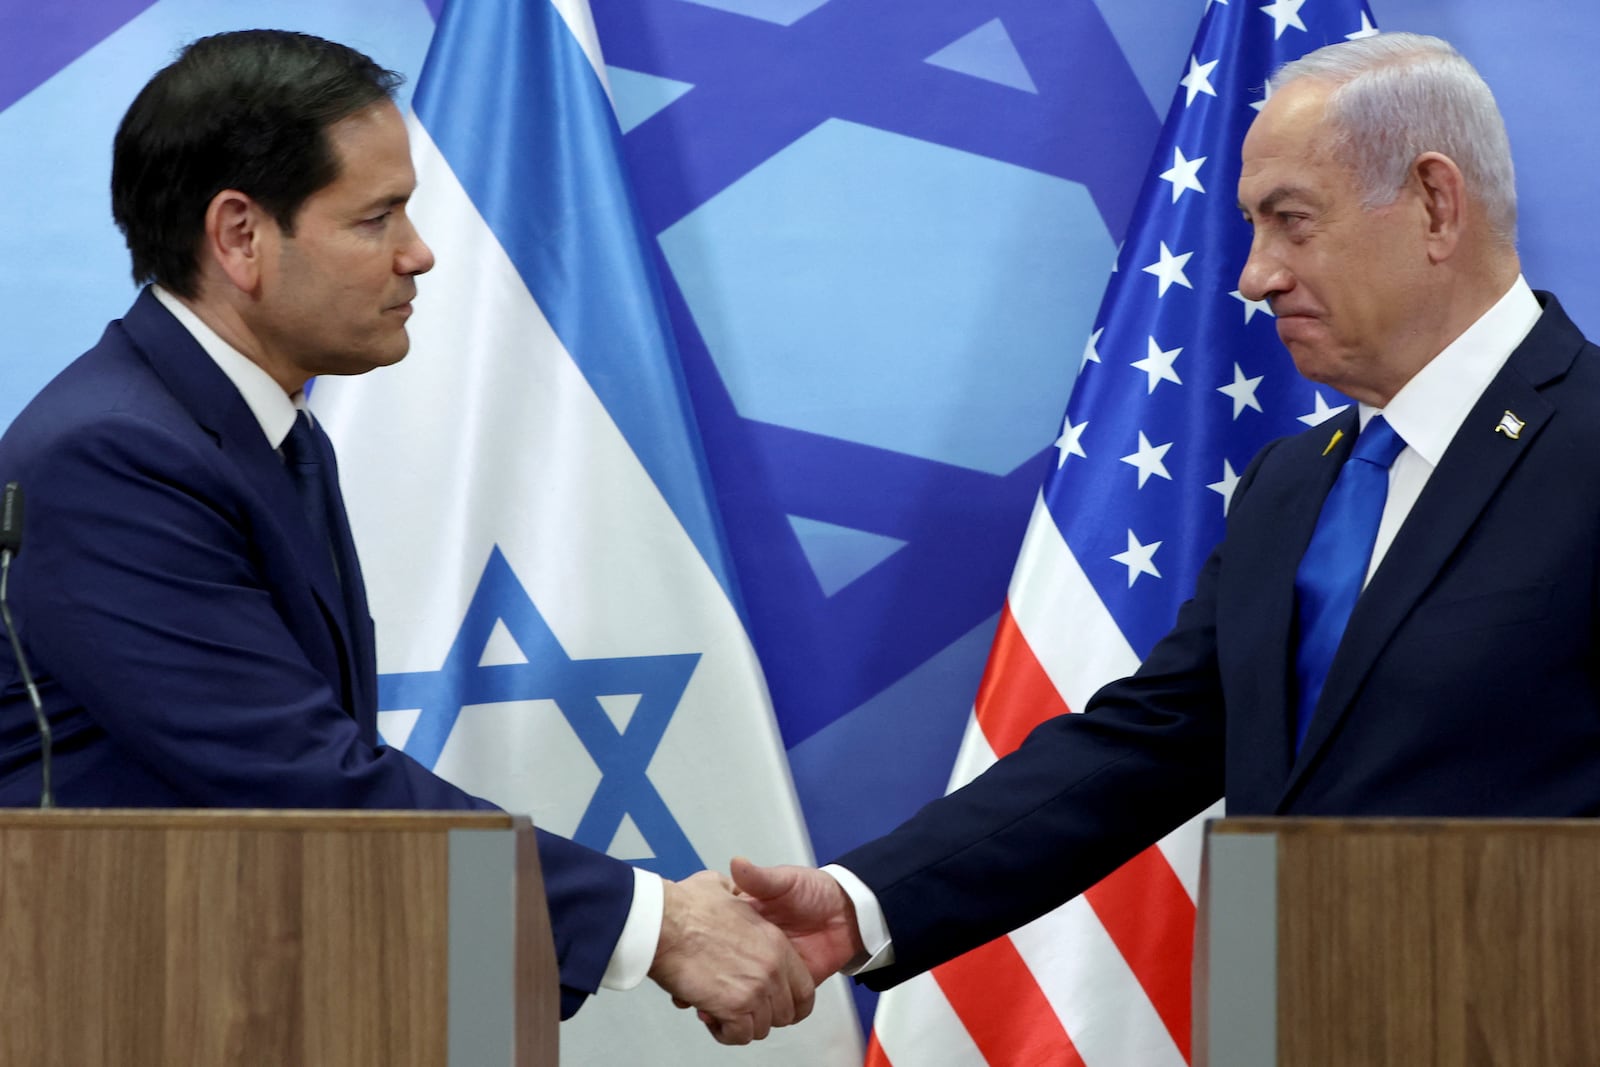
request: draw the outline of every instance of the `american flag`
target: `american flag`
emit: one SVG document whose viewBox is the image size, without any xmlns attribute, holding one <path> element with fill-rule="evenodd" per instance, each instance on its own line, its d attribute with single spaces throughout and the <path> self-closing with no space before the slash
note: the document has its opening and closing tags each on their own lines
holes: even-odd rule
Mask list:
<svg viewBox="0 0 1600 1067">
<path fill-rule="evenodd" d="M 1235 199 L 1242 137 L 1266 98 L 1266 81 L 1275 67 L 1323 45 L 1376 34 L 1369 7 L 1354 0 L 1209 0 L 1092 332 L 1056 447 L 1056 465 L 1040 491 L 951 787 L 977 776 L 1051 714 L 1082 710 L 1096 688 L 1133 670 L 1170 626 L 1222 528 L 1237 476 L 1266 441 L 1317 424 L 1344 408 L 1347 399 L 1300 377 L 1276 336 L 1269 307 L 1245 299 L 1236 286 L 1250 240 Z M 1190 1061 L 1190 969 L 1202 816 L 1154 846 L 1084 895 L 1016 932 L 892 990 L 881 999 L 866 1062 L 872 1067 L 1065 1065 L 1162 1067 Z"/>
</svg>

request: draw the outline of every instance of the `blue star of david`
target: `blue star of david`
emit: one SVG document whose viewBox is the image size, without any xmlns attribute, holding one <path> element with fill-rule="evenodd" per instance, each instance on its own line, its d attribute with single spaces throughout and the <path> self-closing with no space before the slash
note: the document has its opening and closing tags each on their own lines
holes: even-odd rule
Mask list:
<svg viewBox="0 0 1600 1067">
<path fill-rule="evenodd" d="M 590 0 L 609 63 L 695 85 L 662 113 L 625 134 L 623 151 L 638 175 L 635 192 L 646 227 L 658 236 L 829 118 L 841 118 L 1081 182 L 1094 198 L 1113 236 L 1124 233 L 1145 168 L 1144 156 L 1080 150 L 1111 128 L 1154 145 L 1161 121 L 1092 1 L 934 0 L 892 4 L 869 0 L 831 0 L 786 26 L 676 0 Z M 743 417 L 736 411 L 680 286 L 656 248 L 665 299 L 712 471 L 752 639 L 763 661 L 785 746 L 799 745 L 906 675 L 999 610 L 1039 485 L 1054 459 L 1053 442 L 1003 477 Z M 835 596 L 825 595 L 786 522 L 791 514 L 894 537 L 907 545 Z M 1029 96 L 929 65 L 926 56 L 995 17 L 1003 17 L 1039 91 Z M 662 166 L 687 144 L 697 147 L 694 168 Z"/>
<path fill-rule="evenodd" d="M 493 550 L 441 670 L 385 674 L 379 678 L 379 710 L 421 709 L 404 750 L 430 769 L 435 766 L 464 706 L 517 701 L 551 701 L 556 705 L 601 771 L 601 779 L 572 839 L 603 852 L 613 840 L 625 816 L 630 816 L 655 855 L 633 863 L 674 880 L 705 867 L 646 772 L 701 656 L 697 653 L 575 660 L 565 652 L 497 546 Z M 497 622 L 502 623 L 527 659 L 527 663 L 484 665 L 479 664 Z M 601 696 L 638 694 L 639 702 L 625 729 L 619 731 L 600 703 Z"/>
</svg>

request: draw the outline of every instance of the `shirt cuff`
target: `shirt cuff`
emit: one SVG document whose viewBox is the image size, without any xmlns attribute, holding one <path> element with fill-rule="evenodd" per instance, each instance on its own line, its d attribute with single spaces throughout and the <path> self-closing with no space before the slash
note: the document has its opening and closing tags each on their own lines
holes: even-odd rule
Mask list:
<svg viewBox="0 0 1600 1067">
<path fill-rule="evenodd" d="M 853 904 L 858 931 L 864 946 L 864 952 L 843 967 L 843 973 L 853 976 L 887 966 L 894 962 L 894 950 L 880 904 L 875 895 L 853 872 L 836 864 L 830 864 L 820 868 L 839 884 Z"/>
<path fill-rule="evenodd" d="M 629 914 L 601 982 L 602 987 L 619 991 L 635 988 L 646 977 L 658 947 L 664 911 L 664 892 L 661 876 L 633 867 L 635 886 Z"/>
</svg>

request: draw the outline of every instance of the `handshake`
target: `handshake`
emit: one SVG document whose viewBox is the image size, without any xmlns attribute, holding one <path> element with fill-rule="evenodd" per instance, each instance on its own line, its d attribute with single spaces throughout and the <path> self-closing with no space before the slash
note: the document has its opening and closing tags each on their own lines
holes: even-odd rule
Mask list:
<svg viewBox="0 0 1600 1067">
<path fill-rule="evenodd" d="M 648 974 L 683 1008 L 694 1007 L 714 1038 L 725 1044 L 743 1044 L 764 1038 L 772 1028 L 799 1022 L 811 1012 L 816 984 L 842 969 L 864 951 L 852 903 L 838 883 L 820 870 L 797 866 L 759 867 L 743 859 L 733 860 L 730 876 L 704 870 L 680 882 L 664 881 L 664 912 L 658 949 Z"/>
</svg>

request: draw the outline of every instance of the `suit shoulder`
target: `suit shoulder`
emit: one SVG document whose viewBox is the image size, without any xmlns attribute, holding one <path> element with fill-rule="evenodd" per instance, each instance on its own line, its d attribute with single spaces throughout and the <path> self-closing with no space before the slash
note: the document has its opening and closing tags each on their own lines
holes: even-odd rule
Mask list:
<svg viewBox="0 0 1600 1067">
<path fill-rule="evenodd" d="M 10 457 L 56 446 L 65 439 L 96 432 L 96 426 L 145 422 L 177 429 L 192 421 L 149 365 L 139 354 L 116 321 L 110 324 L 97 344 L 64 367 L 24 406 L 0 440 L 0 457 Z"/>
<path fill-rule="evenodd" d="M 36 500 L 35 486 L 56 494 L 123 479 L 209 483 L 216 468 L 215 443 L 135 354 L 102 343 L 67 366 L 29 402 L 0 439 L 0 482 L 19 481 Z"/>
</svg>

